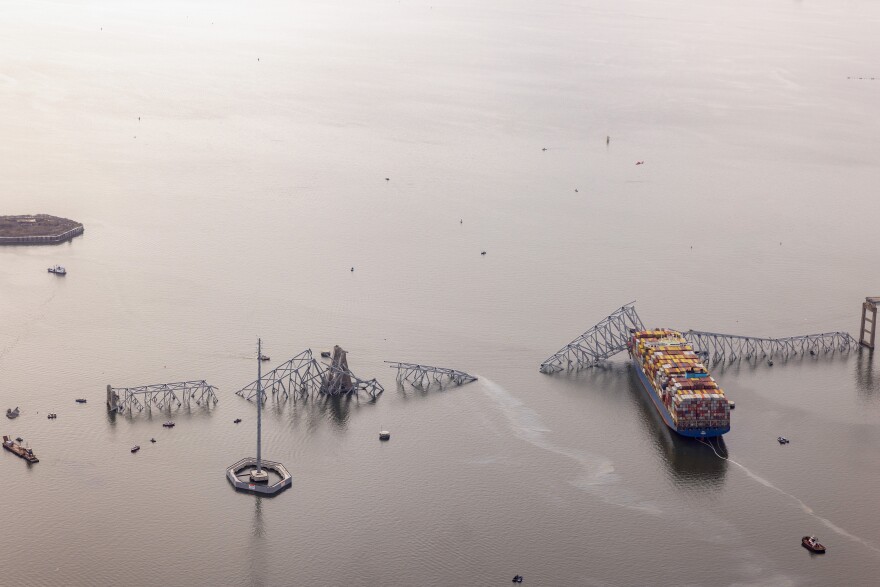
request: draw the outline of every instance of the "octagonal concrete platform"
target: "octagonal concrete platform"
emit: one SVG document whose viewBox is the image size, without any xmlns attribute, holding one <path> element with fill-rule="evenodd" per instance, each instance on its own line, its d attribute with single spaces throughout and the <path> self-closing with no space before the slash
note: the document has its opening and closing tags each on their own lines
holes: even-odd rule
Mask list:
<svg viewBox="0 0 880 587">
<path fill-rule="evenodd" d="M 238 490 L 265 495 L 275 495 L 292 485 L 292 477 L 282 463 L 262 459 L 262 468 L 274 473 L 267 484 L 253 483 L 250 479 L 250 470 L 256 467 L 257 458 L 249 457 L 241 460 L 227 468 L 226 476 L 230 483 Z"/>
</svg>

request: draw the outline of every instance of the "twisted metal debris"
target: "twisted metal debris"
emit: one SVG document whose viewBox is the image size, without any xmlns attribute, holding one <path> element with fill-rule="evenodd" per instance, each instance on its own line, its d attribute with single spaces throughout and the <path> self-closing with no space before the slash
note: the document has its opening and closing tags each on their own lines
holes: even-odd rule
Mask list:
<svg viewBox="0 0 880 587">
<path fill-rule="evenodd" d="M 436 384 L 441 387 L 445 384 L 462 385 L 477 380 L 477 378 L 467 373 L 453 369 L 401 362 L 385 361 L 392 368 L 397 369 L 397 382 L 408 381 L 414 387 L 425 389 L 432 384 Z"/>
<path fill-rule="evenodd" d="M 307 397 L 313 395 L 328 395 L 332 396 L 356 394 L 363 392 L 374 398 L 385 390 L 376 379 L 364 380 L 357 377 L 348 369 L 346 352 L 336 345 L 330 366 L 314 359 L 311 349 L 307 349 L 264 375 L 260 380 L 262 384 L 264 402 L 268 392 L 282 399 Z M 253 400 L 257 393 L 257 381 L 254 381 L 235 393 L 248 400 Z"/>
<path fill-rule="evenodd" d="M 178 408 L 183 405 L 190 406 L 193 400 L 199 406 L 203 401 L 207 405 L 215 405 L 218 401 L 215 392 L 216 388 L 203 380 L 156 384 L 127 388 L 114 388 L 107 385 L 107 405 L 109 410 L 121 413 L 135 409 L 141 411 L 154 405 L 161 409 L 172 407 L 175 402 Z"/>
</svg>

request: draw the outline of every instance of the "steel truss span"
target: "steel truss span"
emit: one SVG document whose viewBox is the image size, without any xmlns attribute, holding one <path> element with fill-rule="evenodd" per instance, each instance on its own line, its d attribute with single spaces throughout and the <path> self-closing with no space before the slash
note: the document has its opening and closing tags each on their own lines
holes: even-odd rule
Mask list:
<svg viewBox="0 0 880 587">
<path fill-rule="evenodd" d="M 463 385 L 477 380 L 477 378 L 467 373 L 453 369 L 401 362 L 385 361 L 392 368 L 397 369 L 397 382 L 408 381 L 413 387 L 424 389 L 435 383 L 441 388 L 445 385 Z"/>
<path fill-rule="evenodd" d="M 215 405 L 218 401 L 215 392 L 217 388 L 208 384 L 205 380 L 157 384 L 127 388 L 114 388 L 108 385 L 107 390 L 107 405 L 109 410 L 120 413 L 137 409 L 139 412 L 154 405 L 161 409 L 170 408 L 176 403 L 178 408 L 183 405 L 189 407 L 193 401 L 200 406 L 203 402 L 207 406 Z"/>
<path fill-rule="evenodd" d="M 635 309 L 635 301 L 621 307 L 550 357 L 541 364 L 540 371 L 547 374 L 567 370 L 577 370 L 594 367 L 602 361 L 626 349 L 632 330 L 644 330 L 644 326 Z"/>
<path fill-rule="evenodd" d="M 798 355 L 843 352 L 859 348 L 859 341 L 846 332 L 832 332 L 781 338 L 763 338 L 688 330 L 681 333 L 696 351 L 708 361 L 716 362 L 770 358 L 783 359 Z M 565 370 L 577 370 L 593 367 L 627 348 L 627 343 L 632 331 L 645 329 L 632 302 L 620 308 L 543 362 L 539 371 L 549 374 Z"/>
<path fill-rule="evenodd" d="M 832 332 L 781 338 L 760 338 L 690 330 L 683 333 L 684 337 L 691 343 L 695 351 L 710 361 L 717 363 L 728 361 L 773 358 L 783 359 L 793 356 L 807 354 L 816 355 L 820 353 L 843 352 L 858 348 L 859 342 L 849 334 L 844 332 Z"/>
<path fill-rule="evenodd" d="M 263 401 L 265 402 L 269 391 L 275 397 L 285 400 L 293 397 L 294 400 L 315 395 L 337 396 L 342 395 L 357 395 L 362 392 L 374 398 L 385 390 L 376 379 L 366 380 L 358 378 L 348 369 L 346 352 L 337 346 L 330 365 L 318 362 L 309 348 L 262 376 Z M 236 394 L 252 402 L 257 394 L 257 380 L 236 392 Z"/>
</svg>

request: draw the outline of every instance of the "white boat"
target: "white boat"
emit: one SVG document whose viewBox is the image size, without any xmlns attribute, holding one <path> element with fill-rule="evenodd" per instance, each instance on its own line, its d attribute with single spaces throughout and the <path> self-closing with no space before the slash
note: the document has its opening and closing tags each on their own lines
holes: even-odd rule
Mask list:
<svg viewBox="0 0 880 587">
<path fill-rule="evenodd" d="M 48 272 L 53 273 L 57 275 L 66 275 L 66 270 L 63 266 L 57 265 L 54 266 L 48 269 Z"/>
</svg>

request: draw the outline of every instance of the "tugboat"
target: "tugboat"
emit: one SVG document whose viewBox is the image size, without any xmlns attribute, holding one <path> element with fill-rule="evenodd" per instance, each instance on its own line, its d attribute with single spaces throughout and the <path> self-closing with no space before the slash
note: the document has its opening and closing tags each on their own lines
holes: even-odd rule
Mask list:
<svg viewBox="0 0 880 587">
<path fill-rule="evenodd" d="M 36 457 L 31 449 L 21 446 L 21 439 L 17 438 L 17 443 L 12 441 L 8 436 L 4 435 L 3 438 L 3 447 L 7 450 L 31 463 L 38 463 L 39 459 Z"/>
<path fill-rule="evenodd" d="M 176 424 L 172 421 L 168 421 L 164 423 L 163 422 L 163 427 L 170 428 L 174 427 L 175 425 Z"/>
<path fill-rule="evenodd" d="M 802 545 L 813 553 L 822 554 L 826 553 L 826 548 L 818 542 L 818 539 L 814 536 L 803 536 L 802 539 Z"/>
<path fill-rule="evenodd" d="M 131 453 L 135 453 L 140 450 L 140 446 L 139 445 L 136 445 L 131 449 Z"/>
<path fill-rule="evenodd" d="M 48 272 L 58 275 L 62 276 L 66 275 L 66 270 L 63 266 L 57 265 L 54 266 L 48 269 Z"/>
<path fill-rule="evenodd" d="M 8 419 L 13 419 L 18 417 L 20 413 L 19 407 L 16 407 L 15 410 L 7 409 L 6 415 Z"/>
</svg>

